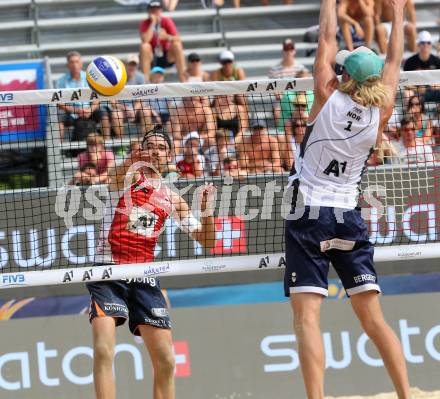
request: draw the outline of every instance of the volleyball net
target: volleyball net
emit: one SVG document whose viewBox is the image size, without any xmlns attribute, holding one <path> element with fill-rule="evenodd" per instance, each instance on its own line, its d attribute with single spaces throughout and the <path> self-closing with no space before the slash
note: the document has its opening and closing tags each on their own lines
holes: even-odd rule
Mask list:
<svg viewBox="0 0 440 399">
<path fill-rule="evenodd" d="M 284 221 L 291 209 L 292 191 L 286 189 L 290 169 L 305 134 L 307 120 L 313 100 L 313 83 L 311 78 L 270 80 L 128 86 L 115 97 L 103 97 L 86 88 L 30 91 L 0 93 L 0 288 L 146 277 L 276 269 L 284 266 Z M 384 131 L 384 140 L 368 160 L 361 184 L 360 202 L 375 250 L 376 262 L 440 257 L 440 188 L 439 180 L 440 150 L 440 71 L 402 72 L 394 113 Z M 213 183 L 216 189 L 213 213 L 216 231 L 214 247 L 206 249 L 181 230 L 178 223 L 171 218 L 161 226 L 154 252 L 155 262 L 103 264 L 96 250 L 113 224 L 105 221 L 118 205 L 110 205 L 112 168 L 122 164 L 141 147 L 143 135 L 160 123 L 172 139 L 173 149 L 160 169 L 160 183 L 182 196 L 188 203 L 196 216 L 200 214 L 198 195 L 200 186 L 207 182 Z M 156 218 L 140 205 L 134 213 L 130 211 L 126 228 L 147 238 Z M 332 162 L 331 154 L 324 152 L 320 156 L 330 158 L 326 171 L 334 178 L 346 179 L 344 162 Z M 128 255 L 133 249 L 128 240 L 120 250 Z M 348 114 L 348 123 L 355 123 L 357 116 Z"/>
</svg>

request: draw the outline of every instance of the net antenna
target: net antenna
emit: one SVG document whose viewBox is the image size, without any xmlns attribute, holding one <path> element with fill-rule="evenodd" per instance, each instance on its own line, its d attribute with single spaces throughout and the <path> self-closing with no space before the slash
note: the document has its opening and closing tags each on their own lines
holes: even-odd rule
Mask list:
<svg viewBox="0 0 440 399">
<path fill-rule="evenodd" d="M 147 85 L 126 87 L 116 97 L 103 97 L 86 88 L 12 92 L 0 105 L 1 153 L 14 160 L 9 172 L 0 177 L 0 288 L 136 278 L 148 276 L 171 276 L 276 269 L 284 266 L 283 222 L 289 213 L 291 199 L 287 190 L 289 159 L 302 138 L 295 131 L 304 126 L 313 86 L 312 78 L 292 79 Z M 368 167 L 362 178 L 362 213 L 369 227 L 370 239 L 375 245 L 375 261 L 419 260 L 440 257 L 440 198 L 438 137 L 419 137 L 413 147 L 403 148 L 398 123 L 409 112 L 408 103 L 411 99 L 422 99 L 428 86 L 440 84 L 440 71 L 402 72 L 395 110 L 396 126 L 389 125 L 386 132 L 395 151 L 383 147 L 374 154 L 374 164 Z M 96 264 L 97 250 L 108 232 L 103 226 L 109 227 L 121 196 L 89 176 L 98 174 L 99 161 L 80 154 L 90 147 L 103 145 L 108 157 L 114 157 L 116 165 L 122 165 L 128 157 L 128 153 L 151 127 L 158 123 L 159 118 L 173 139 L 173 159 L 163 173 L 170 189 L 180 194 L 193 209 L 197 204 L 197 188 L 206 182 L 213 182 L 218 190 L 215 211 L 216 241 L 213 248 L 205 249 L 181 231 L 173 219 L 168 219 L 154 251 L 154 262 Z M 121 124 L 112 128 L 125 133 L 113 138 L 105 133 L 99 121 L 92 129 L 85 123 L 72 126 L 62 125 L 61 103 L 84 107 L 97 104 Z M 45 115 L 46 140 L 9 141 L 7 132 L 13 124 L 24 123 L 27 130 L 35 129 L 41 113 Z M 42 145 L 45 150 L 45 159 L 37 161 L 46 164 L 46 181 L 37 181 L 18 169 L 20 159 L 33 156 Z M 277 142 L 277 156 L 256 146 L 249 138 L 257 120 L 267 142 Z M 130 225 L 143 235 L 155 220 L 151 213 L 141 209 Z M 432 127 L 439 126 L 438 104 L 425 102 L 425 110 Z M 124 111 L 129 106 L 135 106 L 136 118 Z M 124 251 L 130 253 L 134 247 L 128 242 Z M 282 117 L 274 118 L 278 108 Z M 196 166 L 204 169 L 199 176 Z M 191 169 L 186 168 L 192 156 Z"/>
</svg>

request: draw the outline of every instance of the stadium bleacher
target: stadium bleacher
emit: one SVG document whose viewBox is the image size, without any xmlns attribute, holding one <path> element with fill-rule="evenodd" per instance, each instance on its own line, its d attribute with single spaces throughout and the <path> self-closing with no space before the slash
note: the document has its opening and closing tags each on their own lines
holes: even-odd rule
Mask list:
<svg viewBox="0 0 440 399">
<path fill-rule="evenodd" d="M 56 79 L 64 70 L 66 52 L 75 49 L 83 53 L 86 62 L 97 54 L 112 54 L 122 58 L 130 53 L 137 52 L 139 46 L 138 23 L 146 16 L 142 6 L 123 6 L 111 0 L 99 0 L 92 3 L 81 0 L 81 8 L 76 0 L 17 0 L 13 2 L 2 0 L 0 4 L 0 31 L 5 32 L 0 39 L 0 61 L 7 61 L 48 57 L 52 79 Z M 202 9 L 198 0 L 189 0 L 180 3 L 177 11 L 172 13 L 182 36 L 186 53 L 196 50 L 202 57 L 207 71 L 217 68 L 216 56 L 223 48 L 228 47 L 236 53 L 239 65 L 245 68 L 248 76 L 254 78 L 266 76 L 268 68 L 277 62 L 279 58 L 280 41 L 286 37 L 290 37 L 297 42 L 299 62 L 310 67 L 314 59 L 304 56 L 311 45 L 302 42 L 305 29 L 317 23 L 319 4 L 317 0 L 310 1 L 298 0 L 292 6 L 273 5 L 269 7 L 253 6 L 259 2 L 244 1 L 241 9 L 225 8 L 218 11 Z M 428 30 L 438 38 L 437 14 L 440 7 L 440 0 L 416 0 L 418 28 Z M 176 80 L 175 71 L 171 70 L 171 76 L 167 80 Z"/>
</svg>

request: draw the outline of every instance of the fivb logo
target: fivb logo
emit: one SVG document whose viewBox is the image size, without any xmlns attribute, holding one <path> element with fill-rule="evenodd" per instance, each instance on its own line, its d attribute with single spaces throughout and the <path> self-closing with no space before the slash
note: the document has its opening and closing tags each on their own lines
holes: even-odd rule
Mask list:
<svg viewBox="0 0 440 399">
<path fill-rule="evenodd" d="M 22 272 L 18 274 L 6 274 L 2 275 L 2 285 L 5 286 L 14 286 L 25 285 L 26 283 L 25 276 Z"/>
<path fill-rule="evenodd" d="M 12 93 L 1 93 L 0 91 L 0 103 L 11 103 L 14 99 L 14 94 Z"/>
</svg>

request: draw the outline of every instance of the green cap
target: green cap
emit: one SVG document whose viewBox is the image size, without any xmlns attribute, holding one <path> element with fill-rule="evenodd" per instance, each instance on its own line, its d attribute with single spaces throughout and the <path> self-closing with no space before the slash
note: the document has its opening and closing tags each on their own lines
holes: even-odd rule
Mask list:
<svg viewBox="0 0 440 399">
<path fill-rule="evenodd" d="M 336 57 L 336 62 L 343 66 L 352 79 L 358 82 L 362 83 L 371 78 L 376 77 L 381 77 L 384 64 L 383 60 L 371 50 L 365 47 L 359 47 L 359 48 L 351 52 L 343 50 L 338 53 Z"/>
</svg>

